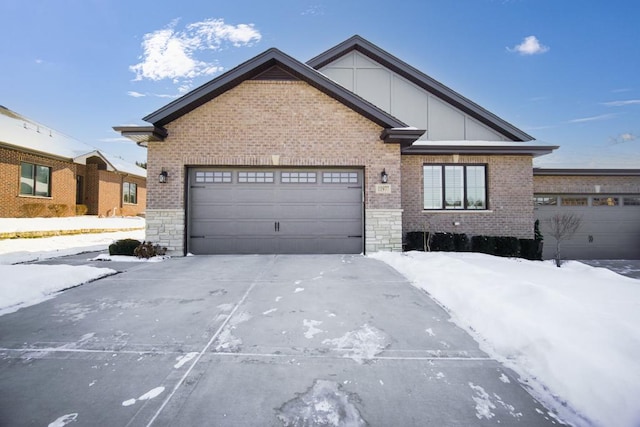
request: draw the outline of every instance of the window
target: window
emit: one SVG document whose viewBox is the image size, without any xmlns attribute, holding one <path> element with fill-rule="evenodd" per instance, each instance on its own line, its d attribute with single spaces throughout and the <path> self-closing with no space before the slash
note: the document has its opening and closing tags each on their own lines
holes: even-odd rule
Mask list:
<svg viewBox="0 0 640 427">
<path fill-rule="evenodd" d="M 341 183 L 345 184 L 354 183 L 358 183 L 358 172 L 323 172 L 323 183 Z"/>
<path fill-rule="evenodd" d="M 238 172 L 238 183 L 274 183 L 274 172 Z"/>
<path fill-rule="evenodd" d="M 232 183 L 232 173 L 229 171 L 206 171 L 208 172 L 201 171 L 197 171 L 195 177 L 196 183 Z"/>
<path fill-rule="evenodd" d="M 316 172 L 281 172 L 281 183 L 316 183 Z"/>
<path fill-rule="evenodd" d="M 615 197 L 593 197 L 592 200 L 592 206 L 618 206 L 619 204 L 619 198 Z"/>
<path fill-rule="evenodd" d="M 423 165 L 423 172 L 424 204 L 424 209 L 471 210 L 487 210 L 486 165 Z"/>
<path fill-rule="evenodd" d="M 21 165 L 20 188 L 20 194 L 30 196 L 47 197 L 51 197 L 51 184 L 50 180 L 51 174 L 51 168 L 44 166 L 22 162 Z"/>
<path fill-rule="evenodd" d="M 586 197 L 561 197 L 561 205 L 564 206 L 587 206 L 588 204 L 588 198 Z"/>
<path fill-rule="evenodd" d="M 624 197 L 623 201 L 625 206 L 640 206 L 640 197 Z"/>
<path fill-rule="evenodd" d="M 542 206 L 543 205 L 557 205 L 557 197 L 545 196 L 535 196 L 534 199 L 534 205 Z"/>
<path fill-rule="evenodd" d="M 137 184 L 133 183 L 125 182 L 123 184 L 123 202 L 131 204 L 137 204 Z"/>
</svg>

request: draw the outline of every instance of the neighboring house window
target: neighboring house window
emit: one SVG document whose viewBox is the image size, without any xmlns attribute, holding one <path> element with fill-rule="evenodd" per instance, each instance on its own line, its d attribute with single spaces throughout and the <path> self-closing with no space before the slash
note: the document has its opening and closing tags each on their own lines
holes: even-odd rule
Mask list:
<svg viewBox="0 0 640 427">
<path fill-rule="evenodd" d="M 23 195 L 45 197 L 51 197 L 51 168 L 49 167 L 23 162 L 21 164 L 20 190 L 20 194 Z"/>
<path fill-rule="evenodd" d="M 123 184 L 123 199 L 124 203 L 135 204 L 137 203 L 137 184 L 133 183 L 125 182 Z"/>
<path fill-rule="evenodd" d="M 486 165 L 423 165 L 424 209 L 469 210 L 487 210 Z"/>
</svg>

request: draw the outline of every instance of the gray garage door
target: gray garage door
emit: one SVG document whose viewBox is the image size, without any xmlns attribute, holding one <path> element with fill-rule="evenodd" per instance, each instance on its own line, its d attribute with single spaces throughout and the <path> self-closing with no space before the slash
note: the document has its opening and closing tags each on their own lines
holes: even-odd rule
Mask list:
<svg viewBox="0 0 640 427">
<path fill-rule="evenodd" d="M 363 249 L 363 176 L 362 170 L 310 169 L 251 169 L 191 168 L 189 172 L 188 213 L 187 235 L 188 239 L 188 251 L 194 254 L 309 254 L 332 253 L 361 253 Z"/>
<path fill-rule="evenodd" d="M 541 232 L 545 236 L 543 258 L 548 259 L 553 258 L 555 251 L 555 240 L 549 234 L 548 227 L 543 220 L 552 216 L 556 213 L 574 213 L 582 217 L 582 225 L 573 238 L 562 243 L 561 254 L 563 258 L 572 259 L 640 259 L 640 196 L 608 195 L 536 195 L 535 217 L 541 220 Z"/>
</svg>

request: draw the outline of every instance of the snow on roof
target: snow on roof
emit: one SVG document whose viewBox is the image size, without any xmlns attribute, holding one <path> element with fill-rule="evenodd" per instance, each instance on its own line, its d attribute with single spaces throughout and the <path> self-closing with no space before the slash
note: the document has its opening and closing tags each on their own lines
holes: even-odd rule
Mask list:
<svg viewBox="0 0 640 427">
<path fill-rule="evenodd" d="M 30 151 L 60 158 L 80 164 L 86 164 L 87 157 L 96 156 L 101 157 L 112 166 L 114 171 L 126 173 L 146 178 L 146 170 L 109 154 L 102 152 L 91 146 L 54 130 L 31 119 L 27 118 L 0 105 L 0 144 L 8 145 Z"/>
</svg>

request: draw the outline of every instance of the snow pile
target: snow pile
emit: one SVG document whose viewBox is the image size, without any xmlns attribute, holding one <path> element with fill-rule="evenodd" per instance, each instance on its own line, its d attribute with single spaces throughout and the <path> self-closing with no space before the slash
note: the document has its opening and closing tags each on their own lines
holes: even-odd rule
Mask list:
<svg viewBox="0 0 640 427">
<path fill-rule="evenodd" d="M 86 266 L 75 266 L 59 265 L 55 266 L 45 265 L 0 265 L 0 275 L 3 279 L 0 285 L 0 315 L 14 312 L 20 308 L 36 304 L 52 297 L 54 293 L 116 273 L 116 271 L 106 268 L 98 268 Z"/>
<path fill-rule="evenodd" d="M 387 263 L 404 275 L 416 286 L 423 289 L 449 310 L 455 323 L 471 332 L 486 351 L 521 375 L 521 380 L 530 387 L 537 396 L 563 414 L 564 418 L 579 425 L 588 424 L 583 417 L 603 426 L 636 427 L 640 425 L 640 357 L 640 281 L 615 274 L 608 270 L 586 266 L 578 262 L 569 262 L 558 268 L 551 263 L 502 258 L 473 253 L 409 253 L 377 253 L 370 256 Z M 563 407 L 565 401 L 577 414 Z"/>
</svg>

